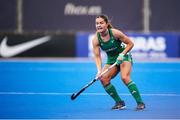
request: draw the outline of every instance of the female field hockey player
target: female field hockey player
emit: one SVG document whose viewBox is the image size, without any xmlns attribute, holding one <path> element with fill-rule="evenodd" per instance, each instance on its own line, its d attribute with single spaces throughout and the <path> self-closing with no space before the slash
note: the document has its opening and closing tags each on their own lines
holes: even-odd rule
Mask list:
<svg viewBox="0 0 180 120">
<path fill-rule="evenodd" d="M 136 85 L 130 78 L 132 66 L 132 58 L 130 52 L 134 45 L 132 41 L 124 34 L 119 30 L 112 27 L 106 15 L 98 15 L 95 20 L 96 28 L 96 34 L 92 41 L 94 54 L 98 73 L 97 73 L 98 78 L 101 82 L 106 92 L 114 99 L 115 103 L 115 105 L 111 108 L 114 109 L 122 109 L 126 108 L 125 103 L 119 96 L 115 88 L 111 83 L 111 79 L 115 77 L 120 70 L 121 79 L 127 87 L 134 98 L 136 100 L 137 104 L 136 110 L 142 110 L 146 107 L 142 100 L 140 94 Z M 100 52 L 100 48 L 107 53 L 107 61 L 104 67 L 103 68 L 101 67 L 102 61 Z M 116 67 L 112 68 L 110 71 L 105 74 L 101 76 L 98 76 L 102 72 L 115 62 L 117 63 Z M 126 48 L 123 44 L 122 43 L 126 44 Z"/>
</svg>

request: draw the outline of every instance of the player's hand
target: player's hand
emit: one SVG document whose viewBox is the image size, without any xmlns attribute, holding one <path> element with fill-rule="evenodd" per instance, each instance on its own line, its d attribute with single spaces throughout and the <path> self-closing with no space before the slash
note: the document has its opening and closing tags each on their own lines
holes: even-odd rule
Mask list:
<svg viewBox="0 0 180 120">
<path fill-rule="evenodd" d="M 123 62 L 124 58 L 124 54 L 122 53 L 121 52 L 117 58 L 116 63 L 118 65 L 119 65 Z"/>
</svg>

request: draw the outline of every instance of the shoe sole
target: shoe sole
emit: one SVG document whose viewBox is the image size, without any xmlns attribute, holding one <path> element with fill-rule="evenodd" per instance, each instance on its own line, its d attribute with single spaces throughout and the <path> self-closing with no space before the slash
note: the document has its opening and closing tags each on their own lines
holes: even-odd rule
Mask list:
<svg viewBox="0 0 180 120">
<path fill-rule="evenodd" d="M 123 107 L 115 109 L 111 109 L 114 110 L 122 110 L 126 109 L 126 106 L 123 106 Z"/>
</svg>

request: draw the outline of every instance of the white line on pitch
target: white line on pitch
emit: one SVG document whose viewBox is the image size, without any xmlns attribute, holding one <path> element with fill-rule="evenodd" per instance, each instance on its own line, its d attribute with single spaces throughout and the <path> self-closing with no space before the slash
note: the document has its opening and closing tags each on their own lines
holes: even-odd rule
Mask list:
<svg viewBox="0 0 180 120">
<path fill-rule="evenodd" d="M 0 92 L 0 95 L 71 95 L 74 93 L 65 93 L 51 92 Z M 164 93 L 159 93 L 155 94 L 151 93 L 153 94 L 142 94 L 140 95 L 147 96 L 180 96 L 180 94 L 176 94 L 166 93 L 168 94 Z M 83 93 L 80 95 L 86 95 L 89 96 L 87 95 L 94 96 L 103 96 L 108 94 L 105 93 Z M 129 96 L 132 94 L 130 94 L 123 93 L 119 95 Z"/>
</svg>

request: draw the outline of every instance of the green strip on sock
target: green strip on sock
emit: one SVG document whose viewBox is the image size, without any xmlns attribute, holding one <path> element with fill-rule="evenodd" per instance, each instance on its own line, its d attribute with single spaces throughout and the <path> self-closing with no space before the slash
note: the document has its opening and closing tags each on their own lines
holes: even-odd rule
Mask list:
<svg viewBox="0 0 180 120">
<path fill-rule="evenodd" d="M 122 101 L 117 92 L 114 86 L 110 83 L 111 84 L 109 84 L 105 86 L 104 87 L 106 92 L 117 102 Z"/>
<path fill-rule="evenodd" d="M 130 81 L 127 85 L 128 88 L 130 92 L 135 99 L 137 103 L 142 103 L 143 102 L 141 98 L 140 93 L 136 85 L 133 81 Z"/>
</svg>

